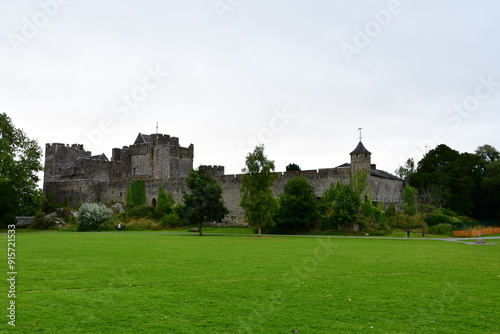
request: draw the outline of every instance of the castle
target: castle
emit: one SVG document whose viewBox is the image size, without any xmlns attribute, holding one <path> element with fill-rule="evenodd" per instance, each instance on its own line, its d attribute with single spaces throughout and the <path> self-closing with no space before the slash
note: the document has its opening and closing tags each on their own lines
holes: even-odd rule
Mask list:
<svg viewBox="0 0 500 334">
<path fill-rule="evenodd" d="M 181 201 L 182 191 L 186 189 L 185 180 L 193 166 L 194 146 L 181 147 L 178 138 L 162 134 L 147 135 L 139 133 L 133 145 L 113 149 L 110 161 L 105 154 L 93 155 L 80 144 L 46 144 L 44 183 L 43 192 L 59 204 L 65 203 L 75 207 L 84 202 L 124 203 L 127 190 L 132 180 L 145 180 L 148 205 L 155 206 L 159 187 L 172 192 L 176 201 Z M 401 203 L 404 184 L 403 180 L 389 173 L 376 169 L 376 165 L 371 163 L 371 153 L 364 146 L 360 140 L 357 146 L 350 154 L 350 162 L 336 167 L 316 170 L 285 172 L 278 172 L 273 191 L 276 196 L 283 192 L 284 185 L 291 178 L 295 176 L 306 178 L 313 187 L 318 198 L 329 188 L 330 184 L 338 181 L 349 183 L 349 172 L 361 170 L 369 172 L 369 183 L 373 202 L 392 203 Z M 239 224 L 244 223 L 242 210 L 239 205 L 242 174 L 232 175 L 224 175 L 224 166 L 201 166 L 215 177 L 222 187 L 224 200 L 230 212 L 230 222 Z"/>
</svg>

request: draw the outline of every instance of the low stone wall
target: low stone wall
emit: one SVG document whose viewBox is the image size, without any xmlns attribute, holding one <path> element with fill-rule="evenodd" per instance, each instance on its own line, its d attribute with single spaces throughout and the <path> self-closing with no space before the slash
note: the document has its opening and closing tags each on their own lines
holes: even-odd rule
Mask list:
<svg viewBox="0 0 500 334">
<path fill-rule="evenodd" d="M 498 228 L 491 228 L 479 230 L 461 230 L 453 231 L 453 237 L 476 237 L 494 234 L 500 234 L 500 227 Z"/>
</svg>

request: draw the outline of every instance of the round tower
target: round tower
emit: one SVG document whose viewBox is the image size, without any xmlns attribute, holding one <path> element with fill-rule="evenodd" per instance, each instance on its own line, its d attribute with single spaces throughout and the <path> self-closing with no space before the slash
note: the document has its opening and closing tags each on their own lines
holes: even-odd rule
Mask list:
<svg viewBox="0 0 500 334">
<path fill-rule="evenodd" d="M 368 151 L 364 146 L 360 140 L 356 148 L 350 153 L 351 157 L 351 165 L 352 171 L 356 171 L 360 170 L 369 171 L 371 167 L 371 152 Z"/>
</svg>

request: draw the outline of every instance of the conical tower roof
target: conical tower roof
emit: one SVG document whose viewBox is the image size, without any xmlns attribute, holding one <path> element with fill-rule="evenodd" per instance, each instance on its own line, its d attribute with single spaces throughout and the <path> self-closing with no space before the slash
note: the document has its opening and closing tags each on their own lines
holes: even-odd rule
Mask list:
<svg viewBox="0 0 500 334">
<path fill-rule="evenodd" d="M 360 139 L 360 141 L 357 146 L 350 154 L 371 154 L 364 146 Z"/>
</svg>

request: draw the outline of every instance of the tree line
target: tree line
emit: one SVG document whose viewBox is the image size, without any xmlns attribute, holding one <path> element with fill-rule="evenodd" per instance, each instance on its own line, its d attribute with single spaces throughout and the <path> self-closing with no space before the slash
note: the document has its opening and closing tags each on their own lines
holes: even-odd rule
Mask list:
<svg viewBox="0 0 500 334">
<path fill-rule="evenodd" d="M 450 210 L 460 215 L 482 220 L 495 220 L 500 219 L 500 151 L 488 144 L 478 147 L 474 153 L 461 153 L 443 144 L 442 144 L 431 150 L 416 164 L 413 159 L 408 159 L 405 164 L 396 170 L 396 174 L 406 180 L 411 187 L 415 188 L 416 196 L 420 209 L 424 212 L 440 208 Z"/>
</svg>

